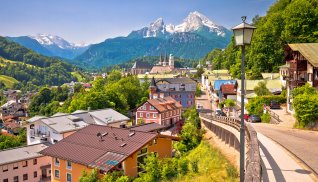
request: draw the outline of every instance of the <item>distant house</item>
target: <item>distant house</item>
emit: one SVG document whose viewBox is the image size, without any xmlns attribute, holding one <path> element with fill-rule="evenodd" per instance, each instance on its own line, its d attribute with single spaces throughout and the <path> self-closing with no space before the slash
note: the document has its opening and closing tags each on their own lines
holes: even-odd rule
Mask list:
<svg viewBox="0 0 318 182">
<path fill-rule="evenodd" d="M 236 81 L 237 80 L 215 80 L 213 83 L 213 85 L 211 89 L 214 94 L 216 94 L 216 97 L 218 97 L 220 101 L 223 98 L 224 96 L 221 90 L 222 85 L 226 84 L 227 85 L 233 85 L 233 87 L 237 84 Z M 225 89 L 225 88 L 226 87 L 222 88 Z M 227 95 L 229 95 L 228 93 Z"/>
<path fill-rule="evenodd" d="M 47 141 L 54 144 L 78 130 L 90 124 L 107 125 L 115 127 L 118 127 L 122 124 L 126 124 L 129 118 L 123 115 L 112 109 L 101 109 L 103 110 L 88 111 L 84 111 L 78 110 L 71 114 L 59 113 L 51 117 L 36 116 L 28 120 L 27 131 L 27 141 L 28 145 L 33 144 L 39 143 Z"/>
<path fill-rule="evenodd" d="M 148 123 L 143 123 L 138 125 L 134 125 L 127 128 L 137 131 L 150 132 L 159 132 L 165 129 L 166 127 L 155 122 L 152 122 Z"/>
<path fill-rule="evenodd" d="M 160 98 L 161 97 L 157 98 L 150 99 L 145 102 L 139 106 L 136 110 L 136 122 L 142 121 L 145 123 L 150 123 L 154 122 L 155 123 L 166 126 L 171 126 L 181 120 L 181 111 L 182 105 L 171 97 L 166 97 Z"/>
<path fill-rule="evenodd" d="M 187 108 L 193 106 L 195 103 L 195 94 L 197 82 L 189 78 L 184 77 L 182 78 L 167 78 L 155 80 L 156 79 L 152 78 L 150 86 L 150 93 L 149 98 L 160 98 L 170 96 L 181 104 L 183 108 Z"/>
<path fill-rule="evenodd" d="M 289 112 L 293 112 L 291 95 L 291 91 L 296 87 L 298 87 L 308 83 L 314 87 L 314 88 L 318 89 L 318 43 L 297 43 L 295 44 L 288 44 L 285 49 L 285 60 L 288 71 L 286 75 L 287 85 L 287 106 Z"/>
<path fill-rule="evenodd" d="M 51 161 L 50 157 L 37 153 L 49 146 L 46 142 L 45 144 L 39 144 L 20 147 L 4 150 L 0 151 L 0 182 L 29 181 L 49 181 L 51 174 Z"/>
<path fill-rule="evenodd" d="M 249 99 L 258 96 L 254 93 L 254 89 L 258 84 L 260 82 L 265 82 L 266 84 L 267 89 L 273 94 L 280 94 L 282 90 L 282 82 L 278 79 L 274 80 L 245 80 L 245 102 L 247 103 Z M 237 92 L 237 102 L 240 103 L 241 103 L 241 80 L 237 80 L 238 85 Z"/>
<path fill-rule="evenodd" d="M 205 88 L 208 92 L 210 94 L 212 94 L 212 88 L 214 84 L 214 81 L 219 80 L 231 80 L 231 75 L 230 75 L 228 70 L 205 70 L 201 77 L 201 83 L 204 89 Z"/>
<path fill-rule="evenodd" d="M 148 72 L 150 72 L 150 71 L 152 67 L 149 63 L 141 60 L 137 60 L 134 64 L 132 68 L 130 70 L 131 74 L 136 75 L 140 74 L 144 74 Z"/>
<path fill-rule="evenodd" d="M 93 169 L 97 169 L 99 174 L 105 174 L 112 171 L 122 171 L 125 176 L 135 177 L 144 170 L 140 164 L 144 164 L 144 160 L 150 152 L 156 153 L 159 158 L 172 157 L 172 140 L 178 140 L 178 137 L 167 136 L 152 132 L 137 131 L 132 129 L 124 128 L 117 128 L 108 126 L 94 125 L 89 125 L 57 143 L 41 151 L 41 154 L 52 157 L 52 173 L 53 173 L 51 181 L 78 181 L 83 171 L 89 172 Z"/>
<path fill-rule="evenodd" d="M 0 107 L 0 119 L 5 120 L 6 117 L 11 116 L 12 118 L 23 117 L 25 116 L 26 112 L 24 108 L 23 104 L 20 103 L 19 100 L 10 100 L 5 103 L 5 104 Z"/>
<path fill-rule="evenodd" d="M 222 97 L 226 99 L 229 99 L 236 100 L 237 88 L 237 83 L 233 84 L 229 83 L 224 83 L 226 84 L 222 84 L 220 90 L 220 94 L 222 94 Z"/>
</svg>

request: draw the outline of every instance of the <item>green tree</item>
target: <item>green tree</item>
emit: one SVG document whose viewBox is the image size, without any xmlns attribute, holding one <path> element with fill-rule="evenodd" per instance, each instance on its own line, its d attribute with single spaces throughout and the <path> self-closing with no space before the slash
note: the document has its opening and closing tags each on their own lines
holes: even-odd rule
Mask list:
<svg viewBox="0 0 318 182">
<path fill-rule="evenodd" d="M 90 173 L 89 175 L 85 170 L 82 172 L 82 175 L 79 180 L 81 182 L 99 182 L 98 175 L 98 173 L 96 169 L 93 169 Z"/>
<path fill-rule="evenodd" d="M 150 153 L 145 159 L 145 164 L 143 165 L 142 163 L 141 167 L 147 172 L 143 173 L 139 173 L 139 175 L 140 177 L 133 181 L 140 182 L 155 182 L 160 180 L 160 171 L 161 171 L 158 158 L 157 157 L 154 153 Z"/>
<path fill-rule="evenodd" d="M 266 84 L 266 82 L 262 81 L 260 82 L 258 82 L 257 86 L 254 87 L 254 92 L 258 95 L 256 96 L 271 95 L 271 92 L 267 89 Z"/>
</svg>

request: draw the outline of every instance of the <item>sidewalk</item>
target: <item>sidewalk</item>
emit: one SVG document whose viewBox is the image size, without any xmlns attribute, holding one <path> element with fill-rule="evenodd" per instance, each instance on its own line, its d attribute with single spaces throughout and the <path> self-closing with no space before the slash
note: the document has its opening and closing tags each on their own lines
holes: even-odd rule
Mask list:
<svg viewBox="0 0 318 182">
<path fill-rule="evenodd" d="M 257 133 L 260 147 L 260 153 L 262 161 L 262 165 L 263 179 L 264 182 L 271 182 L 275 181 L 280 182 L 290 181 L 309 182 L 313 181 L 309 175 L 311 172 L 303 169 L 294 159 L 288 152 L 279 145 L 270 139 L 260 133 Z"/>
<path fill-rule="evenodd" d="M 276 126 L 280 126 L 288 128 L 293 128 L 294 124 L 295 124 L 296 120 L 292 114 L 286 112 L 286 107 L 282 107 L 281 109 L 276 109 L 270 110 L 273 112 L 277 114 L 278 115 L 279 115 L 280 120 L 284 121 L 280 123 Z"/>
</svg>

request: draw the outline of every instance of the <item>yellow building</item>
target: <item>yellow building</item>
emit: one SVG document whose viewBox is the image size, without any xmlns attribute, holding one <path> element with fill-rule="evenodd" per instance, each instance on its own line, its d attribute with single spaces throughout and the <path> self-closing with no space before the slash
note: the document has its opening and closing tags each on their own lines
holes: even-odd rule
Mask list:
<svg viewBox="0 0 318 182">
<path fill-rule="evenodd" d="M 157 154 L 159 158 L 172 157 L 172 140 L 178 140 L 178 138 L 176 137 L 161 135 L 155 132 L 150 132 L 139 130 L 136 128 L 116 128 L 107 126 L 93 125 L 89 125 L 64 139 L 40 152 L 41 154 L 53 157 L 52 158 L 52 177 L 51 181 L 61 181 L 65 182 L 72 181 L 78 181 L 84 170 L 88 172 L 95 168 L 98 169 L 101 175 L 114 170 L 118 170 L 123 171 L 124 174 L 130 176 L 136 176 L 142 169 L 138 163 L 143 163 L 144 159 L 148 153 L 153 152 Z"/>
</svg>

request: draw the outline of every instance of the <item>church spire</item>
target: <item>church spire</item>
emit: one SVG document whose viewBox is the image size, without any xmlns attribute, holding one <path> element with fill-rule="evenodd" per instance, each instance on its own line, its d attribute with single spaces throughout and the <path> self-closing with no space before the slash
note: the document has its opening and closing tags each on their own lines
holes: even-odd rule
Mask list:
<svg viewBox="0 0 318 182">
<path fill-rule="evenodd" d="M 159 65 L 162 65 L 162 54 L 160 52 Z"/>
</svg>

